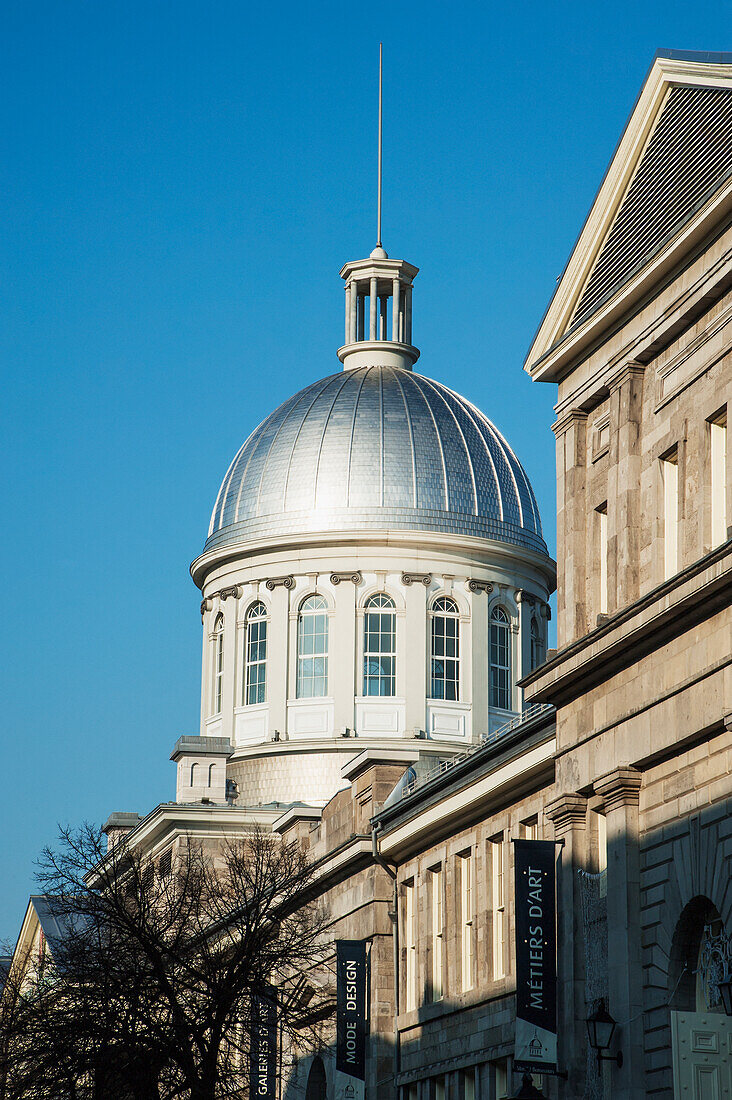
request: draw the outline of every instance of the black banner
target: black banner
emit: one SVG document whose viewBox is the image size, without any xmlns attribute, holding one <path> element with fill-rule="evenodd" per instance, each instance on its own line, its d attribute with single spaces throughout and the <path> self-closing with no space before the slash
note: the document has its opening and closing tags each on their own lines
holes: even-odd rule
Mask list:
<svg viewBox="0 0 732 1100">
<path fill-rule="evenodd" d="M 557 1073 L 556 935 L 555 844 L 549 841 L 515 840 L 514 844 L 515 888 L 516 971 L 517 983 L 516 1028 L 514 1067 L 518 1072 Z"/>
<path fill-rule="evenodd" d="M 277 1011 L 275 993 L 270 997 L 266 995 L 253 996 L 252 1001 L 252 1014 L 249 1059 L 249 1094 L 252 1099 L 267 1100 L 277 1100 L 277 1064 L 278 1056 L 277 1033 Z"/>
<path fill-rule="evenodd" d="M 366 1014 L 367 994 L 366 941 L 346 941 L 336 942 L 337 960 L 337 1035 L 336 1070 L 360 1081 L 365 1081 L 365 1065 L 367 1018 Z"/>
</svg>

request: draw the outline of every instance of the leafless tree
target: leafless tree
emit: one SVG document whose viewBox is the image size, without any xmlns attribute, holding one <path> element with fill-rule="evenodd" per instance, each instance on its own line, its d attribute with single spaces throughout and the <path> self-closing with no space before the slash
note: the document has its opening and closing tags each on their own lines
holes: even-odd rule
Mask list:
<svg viewBox="0 0 732 1100">
<path fill-rule="evenodd" d="M 299 845 L 257 830 L 240 840 L 212 844 L 184 837 L 173 853 L 156 861 L 122 841 L 108 853 L 101 831 L 87 825 L 75 831 L 62 830 L 59 847 L 43 851 L 38 876 L 59 930 L 44 960 L 15 960 L 0 1005 L 0 1076 L 2 1100 L 24 1097 L 36 1100 L 211 1100 L 247 1096 L 248 1061 L 258 997 L 274 989 L 282 1051 L 314 1047 L 334 1004 L 327 962 L 331 952 L 327 915 L 318 902 L 313 869 Z"/>
</svg>

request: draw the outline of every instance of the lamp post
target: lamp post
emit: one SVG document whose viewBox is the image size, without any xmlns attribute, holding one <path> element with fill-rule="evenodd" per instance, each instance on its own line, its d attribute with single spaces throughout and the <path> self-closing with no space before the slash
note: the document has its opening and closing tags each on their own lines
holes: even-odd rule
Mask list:
<svg viewBox="0 0 732 1100">
<path fill-rule="evenodd" d="M 618 1067 L 622 1067 L 623 1061 L 622 1051 L 618 1051 L 615 1055 L 603 1052 L 609 1050 L 616 1027 L 616 1023 L 606 1008 L 604 999 L 600 999 L 597 1009 L 586 1020 L 590 1047 L 597 1052 L 599 1074 L 602 1060 L 615 1061 Z"/>
<path fill-rule="evenodd" d="M 545 1094 L 533 1084 L 530 1074 L 524 1074 L 520 1090 L 515 1095 L 515 1100 L 547 1100 Z"/>
</svg>

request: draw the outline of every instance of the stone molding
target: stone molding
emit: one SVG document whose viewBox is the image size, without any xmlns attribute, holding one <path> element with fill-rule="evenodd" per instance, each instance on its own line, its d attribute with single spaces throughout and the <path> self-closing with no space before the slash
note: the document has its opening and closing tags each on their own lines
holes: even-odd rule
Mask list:
<svg viewBox="0 0 732 1100">
<path fill-rule="evenodd" d="M 295 584 L 295 577 L 291 574 L 288 575 L 277 577 L 267 579 L 265 583 L 266 588 L 270 591 L 272 591 L 277 587 L 282 586 L 288 591 L 294 588 Z"/>
<path fill-rule="evenodd" d="M 572 409 L 557 420 L 551 427 L 554 434 L 558 438 L 572 427 L 579 423 L 586 424 L 589 414 L 582 410 L 576 409 Z"/>
<path fill-rule="evenodd" d="M 360 570 L 351 571 L 333 572 L 330 575 L 330 582 L 335 586 L 339 585 L 342 582 L 350 581 L 355 585 L 361 584 L 363 579 L 362 574 Z"/>
<path fill-rule="evenodd" d="M 469 578 L 466 583 L 467 590 L 473 593 L 482 592 L 489 596 L 493 591 L 493 582 L 481 580 L 474 578 Z"/>
<path fill-rule="evenodd" d="M 406 586 L 410 586 L 413 584 L 421 584 L 427 587 L 431 584 L 432 578 L 432 573 L 417 573 L 403 572 L 401 578 L 402 584 Z"/>
<path fill-rule="evenodd" d="M 642 783 L 642 774 L 631 766 L 620 767 L 594 781 L 594 791 L 604 800 L 606 812 L 618 808 L 626 806 L 637 806 L 639 802 L 640 790 Z"/>
<path fill-rule="evenodd" d="M 627 381 L 635 379 L 643 379 L 645 372 L 645 367 L 640 363 L 634 360 L 631 360 L 624 363 L 619 369 L 608 381 L 608 387 L 611 393 L 619 388 Z"/>
<path fill-rule="evenodd" d="M 567 793 L 558 797 L 546 806 L 544 812 L 546 817 L 552 822 L 556 836 L 560 836 L 574 829 L 585 828 L 586 824 L 587 800 L 584 796 L 576 793 Z"/>
</svg>

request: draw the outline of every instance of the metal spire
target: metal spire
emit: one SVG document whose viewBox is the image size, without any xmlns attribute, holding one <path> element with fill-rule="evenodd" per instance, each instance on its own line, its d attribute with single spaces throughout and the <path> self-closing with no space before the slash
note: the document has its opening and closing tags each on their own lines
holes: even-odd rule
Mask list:
<svg viewBox="0 0 732 1100">
<path fill-rule="evenodd" d="M 379 44 L 379 95 L 378 118 L 378 177 L 377 200 L 377 247 L 382 247 L 381 232 L 382 188 L 382 61 L 383 43 Z"/>
</svg>

